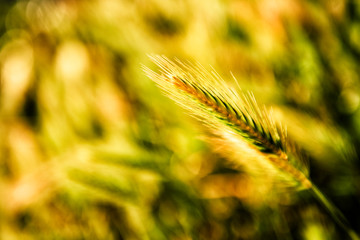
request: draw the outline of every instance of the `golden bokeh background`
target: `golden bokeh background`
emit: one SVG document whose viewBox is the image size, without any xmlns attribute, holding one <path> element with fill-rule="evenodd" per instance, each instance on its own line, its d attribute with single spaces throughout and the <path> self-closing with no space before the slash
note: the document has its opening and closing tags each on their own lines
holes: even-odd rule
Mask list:
<svg viewBox="0 0 360 240">
<path fill-rule="evenodd" d="M 142 73 L 142 64 L 155 69 L 147 55 L 159 54 L 200 63 L 208 68 L 212 67 L 230 84 L 234 84 L 233 75 L 243 90 L 252 90 L 260 103 L 272 106 L 275 118 L 287 125 L 289 133 L 308 155 L 311 178 L 342 211 L 355 231 L 360 232 L 360 164 L 358 156 L 360 146 L 360 3 L 349 0 L 196 0 L 94 0 L 86 1 L 64 0 L 21 0 L 0 3 L 0 230 L 0 239 L 260 239 L 339 239 L 346 235 L 308 192 L 286 192 L 262 200 L 261 192 L 269 192 L 265 186 L 259 186 L 245 173 L 229 164 L 204 141 L 203 127 L 169 99 Z"/>
</svg>

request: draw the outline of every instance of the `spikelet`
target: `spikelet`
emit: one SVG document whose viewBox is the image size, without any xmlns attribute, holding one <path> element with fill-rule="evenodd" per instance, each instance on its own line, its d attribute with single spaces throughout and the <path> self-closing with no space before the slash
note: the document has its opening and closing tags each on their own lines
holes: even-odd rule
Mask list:
<svg viewBox="0 0 360 240">
<path fill-rule="evenodd" d="M 165 93 L 170 98 L 189 111 L 190 114 L 199 119 L 210 129 L 215 136 L 211 140 L 220 152 L 228 156 L 234 164 L 238 164 L 245 168 L 249 173 L 266 178 L 277 185 L 293 187 L 300 189 L 310 188 L 312 184 L 307 178 L 308 171 L 307 164 L 290 141 L 284 128 L 274 122 L 270 114 L 265 108 L 261 109 L 257 104 L 254 95 L 249 92 L 245 94 L 237 91 L 227 85 L 224 81 L 215 71 L 209 72 L 199 64 L 195 65 L 182 63 L 178 59 L 174 62 L 163 56 L 150 56 L 151 60 L 160 67 L 161 72 L 157 73 L 145 67 L 144 70 L 148 77 L 154 81 Z"/>
</svg>

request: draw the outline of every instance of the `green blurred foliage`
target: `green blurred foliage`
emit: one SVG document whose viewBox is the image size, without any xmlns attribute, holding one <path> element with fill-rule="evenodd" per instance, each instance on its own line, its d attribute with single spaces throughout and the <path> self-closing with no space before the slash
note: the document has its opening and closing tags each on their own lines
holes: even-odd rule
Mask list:
<svg viewBox="0 0 360 240">
<path fill-rule="evenodd" d="M 345 214 L 356 231 L 360 232 L 359 202 L 360 196 L 359 160 L 360 138 L 360 3 L 349 0 L 316 1 L 216 0 L 207 1 L 175 0 L 97 0 L 85 1 L 63 0 L 29 0 L 0 2 L 0 78 L 1 82 L 0 115 L 0 239 L 338 239 L 344 235 L 319 204 L 306 192 L 284 194 L 277 199 L 264 201 L 255 193 L 262 190 L 240 169 L 235 169 L 213 151 L 200 136 L 203 132 L 202 126 L 164 96 L 142 72 L 141 64 L 154 67 L 146 55 L 156 53 L 213 66 L 232 85 L 232 73 L 242 88 L 253 91 L 261 103 L 273 106 L 275 117 L 288 126 L 289 133 L 309 155 L 311 178 Z"/>
</svg>

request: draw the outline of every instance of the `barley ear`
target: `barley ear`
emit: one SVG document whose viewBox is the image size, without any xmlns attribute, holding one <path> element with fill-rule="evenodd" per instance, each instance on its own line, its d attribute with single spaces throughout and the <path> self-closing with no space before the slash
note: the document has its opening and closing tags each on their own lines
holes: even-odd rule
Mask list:
<svg viewBox="0 0 360 240">
<path fill-rule="evenodd" d="M 245 167 L 250 174 L 260 177 L 266 176 L 277 185 L 286 186 L 299 189 L 310 189 L 312 185 L 308 178 L 308 166 L 305 160 L 297 150 L 295 146 L 289 139 L 285 128 L 275 122 L 267 110 L 258 106 L 254 96 L 251 92 L 243 93 L 229 87 L 215 71 L 209 72 L 200 65 L 185 64 L 179 61 L 174 62 L 163 56 L 151 56 L 152 61 L 160 67 L 161 73 L 156 73 L 144 66 L 144 70 L 148 77 L 154 81 L 165 93 L 168 97 L 187 110 L 192 115 L 202 121 L 216 137 L 212 139 L 223 151 L 236 156 L 235 162 Z"/>
</svg>

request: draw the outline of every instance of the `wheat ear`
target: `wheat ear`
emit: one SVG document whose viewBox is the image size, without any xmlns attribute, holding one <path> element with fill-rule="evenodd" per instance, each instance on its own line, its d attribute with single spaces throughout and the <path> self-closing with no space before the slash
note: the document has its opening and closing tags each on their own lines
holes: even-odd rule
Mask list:
<svg viewBox="0 0 360 240">
<path fill-rule="evenodd" d="M 151 58 L 161 69 L 160 75 L 145 67 L 144 69 L 147 75 L 163 89 L 167 95 L 180 105 L 189 110 L 189 113 L 202 120 L 217 135 L 221 135 L 221 138 L 233 143 L 243 141 L 248 144 L 241 149 L 250 148 L 258 154 L 253 161 L 261 159 L 257 164 L 256 171 L 262 168 L 268 171 L 273 171 L 275 176 L 279 170 L 289 176 L 293 183 L 299 187 L 304 188 L 311 188 L 312 184 L 307 177 L 307 165 L 295 149 L 295 146 L 289 140 L 285 129 L 273 121 L 266 109 L 260 109 L 252 93 L 242 94 L 228 87 L 216 72 L 209 72 L 199 65 L 193 66 L 178 61 L 174 62 L 162 56 L 151 56 Z M 255 163 L 249 163 L 250 166 Z"/>
<path fill-rule="evenodd" d="M 217 136 L 217 142 L 227 147 L 233 153 L 242 150 L 242 157 L 247 159 L 241 163 L 251 172 L 264 173 L 280 182 L 287 183 L 284 185 L 304 189 L 310 189 L 329 212 L 335 221 L 354 239 L 358 239 L 356 233 L 349 228 L 347 222 L 341 213 L 318 189 L 310 180 L 308 176 L 308 165 L 293 143 L 289 139 L 285 128 L 279 124 L 275 123 L 271 115 L 265 108 L 261 109 L 256 102 L 254 95 L 250 91 L 246 94 L 236 91 L 228 86 L 220 76 L 214 71 L 209 72 L 199 64 L 184 63 L 178 60 L 172 61 L 163 56 L 150 56 L 152 61 L 160 67 L 160 73 L 155 72 L 144 66 L 143 69 L 147 76 L 163 89 L 166 95 L 183 107 L 188 110 L 190 114 L 199 119 Z"/>
</svg>

